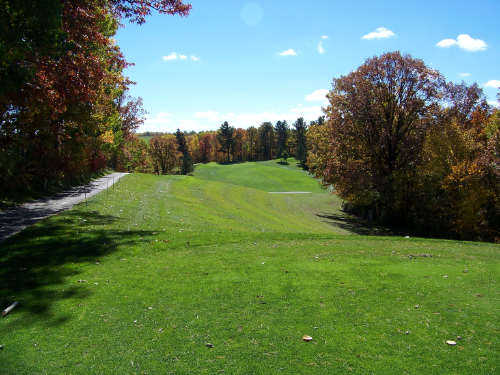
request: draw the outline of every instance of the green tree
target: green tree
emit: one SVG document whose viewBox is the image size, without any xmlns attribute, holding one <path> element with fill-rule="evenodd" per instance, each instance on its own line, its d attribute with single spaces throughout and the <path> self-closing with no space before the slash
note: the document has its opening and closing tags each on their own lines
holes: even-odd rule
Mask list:
<svg viewBox="0 0 500 375">
<path fill-rule="evenodd" d="M 300 164 L 304 167 L 306 166 L 307 154 L 307 138 L 306 140 L 307 124 L 301 116 L 294 124 L 296 135 L 296 157 Z"/>
<path fill-rule="evenodd" d="M 184 132 L 182 132 L 178 128 L 175 134 L 178 147 L 178 151 L 182 154 L 181 169 L 181 174 L 185 175 L 193 171 L 193 164 L 192 157 L 189 151 Z"/>
<path fill-rule="evenodd" d="M 275 126 L 275 131 L 277 135 L 277 157 L 279 158 L 283 156 L 283 153 L 287 151 L 287 144 L 289 133 L 289 128 L 287 123 L 286 120 L 284 121 L 278 121 Z"/>
<path fill-rule="evenodd" d="M 234 133 L 235 129 L 229 125 L 226 120 L 220 127 L 217 133 L 217 139 L 221 147 L 219 151 L 225 153 L 227 156 L 227 162 L 231 162 L 231 155 L 232 147 L 234 140 Z"/>
<path fill-rule="evenodd" d="M 247 129 L 248 150 L 248 160 L 252 161 L 256 160 L 257 142 L 258 132 L 256 128 L 252 126 Z"/>
<path fill-rule="evenodd" d="M 260 156 L 261 160 L 271 160 L 273 157 L 274 135 L 274 130 L 272 124 L 269 122 L 265 122 L 258 128 L 258 135 Z"/>
</svg>

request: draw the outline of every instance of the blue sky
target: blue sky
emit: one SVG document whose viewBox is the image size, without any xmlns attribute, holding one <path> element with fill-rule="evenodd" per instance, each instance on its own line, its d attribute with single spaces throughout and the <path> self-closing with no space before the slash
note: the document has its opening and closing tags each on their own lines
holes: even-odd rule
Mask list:
<svg viewBox="0 0 500 375">
<path fill-rule="evenodd" d="M 312 1 L 278 0 L 255 1 L 225 0 L 190 0 L 193 8 L 188 18 L 154 15 L 142 27 L 126 23 L 118 32 L 116 38 L 128 61 L 136 64 L 125 72 L 136 84 L 131 89 L 131 95 L 142 97 L 149 117 L 139 131 L 206 130 L 218 128 L 221 122 L 226 120 L 236 127 L 258 126 L 262 121 L 293 120 L 301 115 L 311 121 L 321 115 L 325 91 L 331 88 L 332 79 L 355 70 L 367 58 L 389 51 L 398 50 L 424 60 L 426 64 L 440 71 L 448 80 L 476 82 L 482 86 L 489 100 L 494 102 L 500 81 L 500 0 L 371 1 L 319 0 Z"/>
</svg>

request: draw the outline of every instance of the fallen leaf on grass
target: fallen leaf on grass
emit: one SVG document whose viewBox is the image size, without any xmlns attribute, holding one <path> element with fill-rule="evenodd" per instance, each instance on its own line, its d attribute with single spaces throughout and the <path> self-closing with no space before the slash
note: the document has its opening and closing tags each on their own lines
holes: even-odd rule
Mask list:
<svg viewBox="0 0 500 375">
<path fill-rule="evenodd" d="M 456 344 L 456 342 L 452 340 L 447 340 L 446 343 L 447 344 L 451 346 L 455 346 Z"/>
<path fill-rule="evenodd" d="M 302 340 L 306 342 L 312 341 L 313 338 L 311 336 L 307 335 L 303 335 Z"/>
</svg>

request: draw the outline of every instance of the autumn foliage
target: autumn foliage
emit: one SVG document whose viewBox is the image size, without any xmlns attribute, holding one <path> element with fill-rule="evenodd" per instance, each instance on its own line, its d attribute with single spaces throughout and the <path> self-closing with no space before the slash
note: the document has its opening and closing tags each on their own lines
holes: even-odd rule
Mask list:
<svg viewBox="0 0 500 375">
<path fill-rule="evenodd" d="M 498 182 L 499 142 L 499 127 L 490 123 L 499 117 L 487 104 L 479 87 L 446 83 L 440 73 L 428 67 L 420 60 L 395 52 L 369 59 L 354 72 L 334 80 L 332 89 L 328 96 L 329 105 L 326 109 L 327 120 L 325 124 L 312 126 L 309 132 L 309 148 L 308 163 L 311 170 L 327 184 L 333 184 L 338 194 L 350 204 L 354 211 L 366 217 L 397 225 L 405 225 L 423 234 L 450 235 L 466 239 L 478 238 L 491 240 L 498 236 L 499 220 L 499 186 Z"/>
<path fill-rule="evenodd" d="M 141 1 L 137 0 L 42 0 L 36 1 L 0 0 L 0 145 L 0 182 L 2 198 L 34 191 L 44 191 L 51 185 L 73 182 L 106 167 L 117 167 L 117 160 L 123 145 L 143 119 L 139 100 L 126 97 L 127 87 L 131 82 L 121 73 L 128 64 L 113 39 L 121 18 L 142 24 L 152 11 L 170 14 L 187 15 L 191 6 L 178 0 Z"/>
</svg>

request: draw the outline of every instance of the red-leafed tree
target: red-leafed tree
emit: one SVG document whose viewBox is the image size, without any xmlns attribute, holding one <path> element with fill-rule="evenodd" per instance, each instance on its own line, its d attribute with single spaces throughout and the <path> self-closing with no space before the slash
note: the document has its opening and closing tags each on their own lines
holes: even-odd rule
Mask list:
<svg viewBox="0 0 500 375">
<path fill-rule="evenodd" d="M 124 105 L 120 102 L 130 81 L 121 74 L 128 64 L 112 38 L 122 18 L 141 24 L 151 12 L 187 15 L 191 6 L 179 0 L 159 0 L 155 1 L 131 0 L 43 0 L 35 1 L 13 0 L 0 0 L 0 183 L 3 197 L 22 190 L 38 190 L 46 188 L 48 184 L 76 179 L 106 165 L 130 132 L 141 120 L 138 108 L 139 102 L 130 101 Z"/>
<path fill-rule="evenodd" d="M 406 174 L 412 173 L 419 157 L 426 130 L 431 124 L 443 91 L 443 81 L 439 73 L 429 68 L 420 60 L 395 52 L 369 59 L 355 71 L 333 81 L 333 90 L 328 94 L 329 104 L 326 111 L 328 117 L 330 144 L 332 157 L 328 161 L 324 176 L 325 181 L 335 184 L 337 190 L 342 197 L 359 205 L 374 207 L 384 215 L 398 216 L 394 209 L 394 192 L 395 180 Z"/>
</svg>

